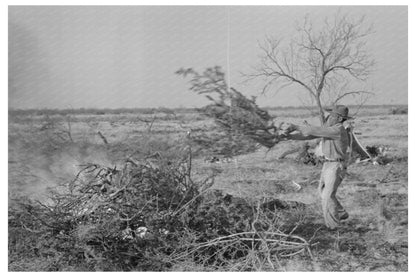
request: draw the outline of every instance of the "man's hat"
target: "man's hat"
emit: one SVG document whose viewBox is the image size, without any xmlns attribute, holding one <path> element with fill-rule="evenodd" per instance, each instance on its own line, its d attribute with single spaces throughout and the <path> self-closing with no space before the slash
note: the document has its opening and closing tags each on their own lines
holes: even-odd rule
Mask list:
<svg viewBox="0 0 416 277">
<path fill-rule="evenodd" d="M 325 110 L 333 114 L 339 115 L 340 116 L 346 119 L 353 119 L 353 117 L 348 116 L 349 108 L 343 105 L 337 105 L 332 108 L 325 108 Z"/>
</svg>

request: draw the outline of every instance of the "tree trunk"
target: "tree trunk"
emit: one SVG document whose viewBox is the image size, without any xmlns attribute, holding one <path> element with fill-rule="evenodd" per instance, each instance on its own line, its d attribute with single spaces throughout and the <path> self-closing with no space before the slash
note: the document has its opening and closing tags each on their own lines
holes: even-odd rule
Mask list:
<svg viewBox="0 0 416 277">
<path fill-rule="evenodd" d="M 316 97 L 316 103 L 318 107 L 319 111 L 319 117 L 322 127 L 324 124 L 325 120 L 325 116 L 323 108 L 321 103 L 320 96 L 320 92 L 317 92 Z"/>
</svg>

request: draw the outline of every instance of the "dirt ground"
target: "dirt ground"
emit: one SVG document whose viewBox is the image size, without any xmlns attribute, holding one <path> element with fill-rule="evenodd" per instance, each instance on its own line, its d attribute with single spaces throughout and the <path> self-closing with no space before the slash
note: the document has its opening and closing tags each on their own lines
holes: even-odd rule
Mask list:
<svg viewBox="0 0 416 277">
<path fill-rule="evenodd" d="M 305 254 L 282 260 L 282 269 L 289 271 L 408 271 L 408 120 L 407 115 L 390 115 L 385 109 L 356 115 L 355 129 L 362 144 L 385 146 L 392 161 L 385 165 L 377 165 L 370 162 L 352 164 L 348 169 L 348 174 L 338 191 L 338 197 L 351 216 L 337 231 L 331 231 L 324 226 L 316 189 L 321 166 L 299 164 L 290 155 L 285 159 L 278 159 L 280 154 L 298 143 L 294 142 L 280 143 L 271 150 L 261 149 L 253 153 L 237 156 L 223 162 L 207 163 L 203 157 L 196 158 L 193 164 L 193 178 L 198 179 L 211 174 L 216 175 L 214 188 L 236 196 L 253 198 L 262 201 L 269 199 L 279 199 L 298 204 L 288 209 L 283 220 L 289 230 L 296 227 L 294 233 L 310 241 L 312 247 L 313 259 Z M 79 170 L 79 166 L 90 162 L 113 166 L 136 150 L 151 148 L 163 148 L 163 141 L 184 140 L 189 129 L 203 129 L 212 127 L 212 123 L 194 114 L 184 114 L 177 117 L 162 115 L 152 123 L 143 121 L 144 115 L 127 114 L 117 115 L 106 115 L 73 116 L 68 120 L 60 116 L 18 116 L 9 118 L 9 198 L 19 193 L 39 198 L 45 197 L 46 189 L 71 180 Z M 278 114 L 277 120 L 300 123 L 305 119 L 296 114 L 285 116 Z M 145 146 L 143 140 L 151 135 L 154 139 Z M 310 124 L 317 123 L 311 118 L 306 118 Z M 98 131 L 104 136 L 108 143 L 104 142 Z"/>
</svg>

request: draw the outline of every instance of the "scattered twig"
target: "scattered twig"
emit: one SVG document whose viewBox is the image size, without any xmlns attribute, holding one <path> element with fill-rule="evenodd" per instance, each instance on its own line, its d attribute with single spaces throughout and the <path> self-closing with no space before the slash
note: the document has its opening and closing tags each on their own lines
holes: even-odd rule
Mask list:
<svg viewBox="0 0 416 277">
<path fill-rule="evenodd" d="M 108 145 L 108 142 L 106 138 L 101 132 L 102 131 L 98 131 L 97 133 L 103 141 L 104 143 L 104 144 Z"/>
</svg>

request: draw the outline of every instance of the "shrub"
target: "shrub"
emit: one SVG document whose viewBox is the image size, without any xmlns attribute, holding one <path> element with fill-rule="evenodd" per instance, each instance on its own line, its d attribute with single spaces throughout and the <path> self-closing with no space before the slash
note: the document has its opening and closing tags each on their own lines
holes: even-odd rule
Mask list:
<svg viewBox="0 0 416 277">
<path fill-rule="evenodd" d="M 390 114 L 394 115 L 407 114 L 408 114 L 408 108 L 406 107 L 395 107 L 390 109 Z"/>
</svg>

